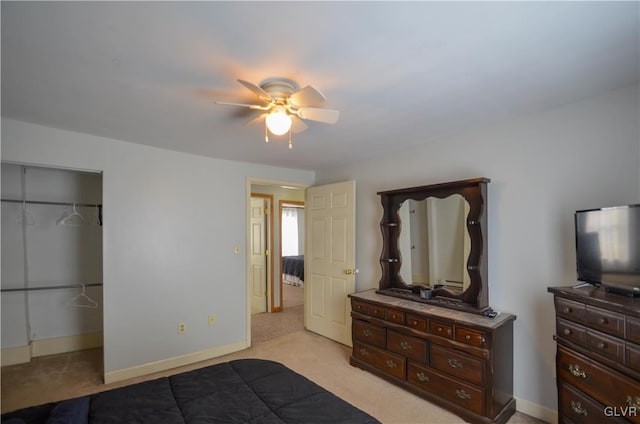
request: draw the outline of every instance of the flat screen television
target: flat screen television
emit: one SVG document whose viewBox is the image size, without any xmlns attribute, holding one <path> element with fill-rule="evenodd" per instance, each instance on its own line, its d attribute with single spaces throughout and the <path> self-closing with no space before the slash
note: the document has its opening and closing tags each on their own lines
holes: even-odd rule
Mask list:
<svg viewBox="0 0 640 424">
<path fill-rule="evenodd" d="M 634 205 L 577 211 L 575 215 L 576 259 L 578 280 L 597 285 L 602 285 L 608 291 L 631 296 L 640 296 L 640 204 Z"/>
</svg>

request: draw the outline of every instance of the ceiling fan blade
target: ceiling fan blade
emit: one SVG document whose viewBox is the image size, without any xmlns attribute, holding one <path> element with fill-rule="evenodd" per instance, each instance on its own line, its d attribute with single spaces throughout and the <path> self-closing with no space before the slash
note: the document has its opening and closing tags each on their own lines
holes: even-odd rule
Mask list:
<svg viewBox="0 0 640 424">
<path fill-rule="evenodd" d="M 246 122 L 245 125 L 250 125 L 264 121 L 264 120 L 268 114 L 266 113 L 262 113 L 260 114 L 254 118 Z"/>
<path fill-rule="evenodd" d="M 291 115 L 292 121 L 292 126 L 291 131 L 294 133 L 298 133 L 302 132 L 308 128 L 308 127 L 304 122 L 303 120 L 298 117 L 294 115 Z"/>
<path fill-rule="evenodd" d="M 339 111 L 335 110 L 324 109 L 309 107 L 302 107 L 298 109 L 297 113 L 300 118 L 305 119 L 327 123 L 331 124 L 336 123 L 339 117 Z"/>
<path fill-rule="evenodd" d="M 298 107 L 309 106 L 321 106 L 326 100 L 323 94 L 321 93 L 315 88 L 309 85 L 295 92 L 289 97 L 289 101 L 294 105 Z"/>
<path fill-rule="evenodd" d="M 251 91 L 261 100 L 265 102 L 270 103 L 273 99 L 270 95 L 259 86 L 249 82 L 239 79 L 237 81 Z"/>
<path fill-rule="evenodd" d="M 268 110 L 269 108 L 268 106 L 264 106 L 251 104 L 236 103 L 230 102 L 217 101 L 214 103 L 221 105 L 232 106 L 245 107 L 256 110 Z"/>
</svg>

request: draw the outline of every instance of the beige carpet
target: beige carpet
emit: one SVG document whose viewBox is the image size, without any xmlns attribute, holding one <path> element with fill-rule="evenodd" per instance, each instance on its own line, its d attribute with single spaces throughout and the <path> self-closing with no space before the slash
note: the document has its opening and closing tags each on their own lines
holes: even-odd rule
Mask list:
<svg viewBox="0 0 640 424">
<path fill-rule="evenodd" d="M 158 377 L 177 373 L 239 358 L 258 358 L 278 361 L 319 384 L 335 394 L 386 423 L 461 423 L 460 418 L 420 398 L 369 373 L 349 365 L 350 348 L 304 330 L 287 334 L 278 338 L 258 344 L 243 351 L 199 363 L 144 377 L 107 385 L 101 384 L 100 358 L 102 350 L 90 350 L 39 358 L 28 364 L 2 368 L 1 396 L 3 412 L 38 404 L 88 394 Z M 541 423 L 533 418 L 518 413 L 509 420 L 509 424 Z"/>
</svg>

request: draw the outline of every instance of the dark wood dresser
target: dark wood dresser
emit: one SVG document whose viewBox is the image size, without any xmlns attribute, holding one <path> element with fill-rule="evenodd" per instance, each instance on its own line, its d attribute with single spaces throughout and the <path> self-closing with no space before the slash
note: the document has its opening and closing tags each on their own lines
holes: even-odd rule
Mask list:
<svg viewBox="0 0 640 424">
<path fill-rule="evenodd" d="M 629 422 L 640 423 L 640 299 L 607 293 L 603 288 L 587 286 L 582 288 L 560 287 L 551 287 L 547 290 L 553 294 L 556 314 L 556 334 L 554 338 L 557 343 L 556 367 L 558 394 L 559 423 L 600 423 Z"/>
<path fill-rule="evenodd" d="M 504 313 L 495 318 L 488 318 L 481 315 L 457 311 L 433 305 L 378 294 L 373 290 L 351 294 L 353 350 L 350 363 L 399 385 L 428 400 L 451 411 L 469 422 L 480 423 L 505 423 L 515 410 L 515 402 L 512 395 L 513 387 L 513 327 L 514 315 Z"/>
</svg>

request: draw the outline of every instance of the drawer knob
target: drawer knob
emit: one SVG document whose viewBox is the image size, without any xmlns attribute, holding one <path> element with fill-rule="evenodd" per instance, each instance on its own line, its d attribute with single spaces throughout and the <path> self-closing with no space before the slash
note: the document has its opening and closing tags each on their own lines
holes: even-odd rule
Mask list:
<svg viewBox="0 0 640 424">
<path fill-rule="evenodd" d="M 438 327 L 437 330 L 438 332 L 442 332 L 443 330 L 443 328 L 442 327 Z"/>
<path fill-rule="evenodd" d="M 400 344 L 401 348 L 404 350 L 408 350 L 412 348 L 412 345 L 409 343 L 405 341 L 401 341 Z"/>
<path fill-rule="evenodd" d="M 412 323 L 413 326 L 417 326 L 417 321 L 415 320 L 413 320 Z"/>
<path fill-rule="evenodd" d="M 392 314 L 392 319 L 396 319 L 397 317 L 397 315 L 396 314 Z"/>
<path fill-rule="evenodd" d="M 605 318 L 599 318 L 598 322 L 601 324 L 607 324 L 608 322 L 609 321 Z"/>
<path fill-rule="evenodd" d="M 640 396 L 636 396 L 634 397 L 628 395 L 626 399 L 627 404 L 631 407 L 640 408 Z"/>
<path fill-rule="evenodd" d="M 363 332 L 364 337 L 370 337 L 372 334 L 373 333 L 369 330 L 367 329 L 366 328 Z"/>
<path fill-rule="evenodd" d="M 579 378 L 586 378 L 587 376 L 584 370 L 581 370 L 579 366 L 577 365 L 571 364 L 567 367 L 572 375 Z"/>
<path fill-rule="evenodd" d="M 361 355 L 364 356 L 368 356 L 369 353 L 368 352 L 365 348 L 361 348 L 360 351 Z"/>
<path fill-rule="evenodd" d="M 480 341 L 484 344 L 486 341 L 485 337 L 481 337 Z"/>
<path fill-rule="evenodd" d="M 416 377 L 419 381 L 424 382 L 429 382 L 429 378 L 424 373 L 420 372 L 418 373 L 416 373 Z"/>
<path fill-rule="evenodd" d="M 565 328 L 563 332 L 565 336 L 566 334 L 567 336 L 571 334 L 571 330 L 567 328 L 566 329 Z"/>
<path fill-rule="evenodd" d="M 571 313 L 572 311 L 573 310 L 569 307 L 564 307 L 563 309 L 563 313 Z"/>
<path fill-rule="evenodd" d="M 460 399 L 467 400 L 471 398 L 471 396 L 469 393 L 462 389 L 457 389 L 456 392 L 456 394 Z"/>
<path fill-rule="evenodd" d="M 469 341 L 471 338 L 471 336 L 470 335 L 466 335 L 465 338 L 465 340 Z"/>
<path fill-rule="evenodd" d="M 585 408 L 583 407 L 579 401 L 575 401 L 573 399 L 570 403 L 572 409 L 576 414 L 581 415 L 587 416 L 587 412 Z"/>
<path fill-rule="evenodd" d="M 379 311 L 377 310 L 375 310 L 373 311 L 374 315 L 378 315 Z"/>
<path fill-rule="evenodd" d="M 397 368 L 397 364 L 393 361 L 391 360 L 387 360 L 386 363 L 387 367 L 392 368 Z"/>
<path fill-rule="evenodd" d="M 598 349 L 603 350 L 607 348 L 607 347 L 606 343 L 602 342 L 599 342 L 597 345 L 597 347 Z"/>
<path fill-rule="evenodd" d="M 455 359 L 449 359 L 448 362 L 449 366 L 453 368 L 462 368 L 463 366 L 463 364 L 459 361 Z"/>
</svg>

